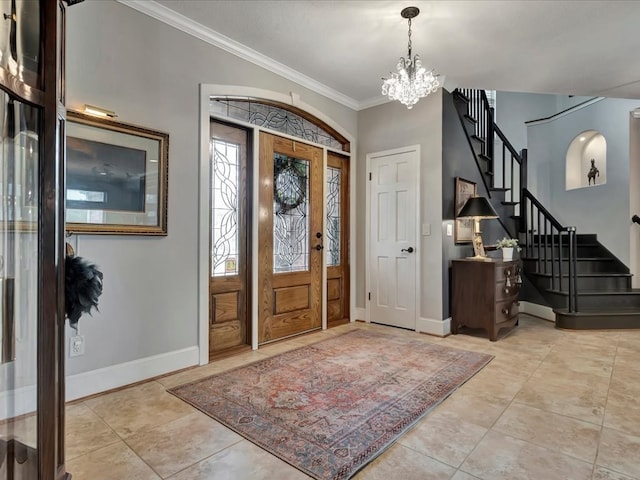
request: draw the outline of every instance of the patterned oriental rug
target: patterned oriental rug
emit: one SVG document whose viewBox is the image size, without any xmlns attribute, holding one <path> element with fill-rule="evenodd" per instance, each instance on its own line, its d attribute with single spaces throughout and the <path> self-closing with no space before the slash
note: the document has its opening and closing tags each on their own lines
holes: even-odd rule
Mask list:
<svg viewBox="0 0 640 480">
<path fill-rule="evenodd" d="M 441 346 L 406 337 L 363 330 L 355 330 L 338 336 L 169 390 L 173 394 L 194 406 L 259 446 L 316 479 L 348 479 L 383 451 L 425 414 L 441 402 L 488 363 L 493 356 Z"/>
</svg>

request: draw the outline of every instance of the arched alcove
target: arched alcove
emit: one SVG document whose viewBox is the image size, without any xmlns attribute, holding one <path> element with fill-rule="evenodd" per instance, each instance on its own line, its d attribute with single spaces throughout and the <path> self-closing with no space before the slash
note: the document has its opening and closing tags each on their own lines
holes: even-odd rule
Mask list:
<svg viewBox="0 0 640 480">
<path fill-rule="evenodd" d="M 606 149 L 606 140 L 602 134 L 595 130 L 587 130 L 579 134 L 573 139 L 568 148 L 566 156 L 566 190 L 570 190 L 580 188 L 606 184 L 606 164 L 607 160 Z"/>
</svg>

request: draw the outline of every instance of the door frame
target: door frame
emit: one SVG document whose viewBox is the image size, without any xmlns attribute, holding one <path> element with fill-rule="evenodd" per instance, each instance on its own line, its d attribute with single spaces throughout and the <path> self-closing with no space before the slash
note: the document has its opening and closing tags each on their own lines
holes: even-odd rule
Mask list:
<svg viewBox="0 0 640 480">
<path fill-rule="evenodd" d="M 420 300 L 421 286 L 421 273 L 422 269 L 421 250 L 422 246 L 421 237 L 421 179 L 420 174 L 421 170 L 420 165 L 421 158 L 420 153 L 420 144 L 414 144 L 409 146 L 388 150 L 366 154 L 366 173 L 367 177 L 372 173 L 371 164 L 373 158 L 395 155 L 405 153 L 415 152 L 417 159 L 415 176 L 416 182 L 416 191 L 417 201 L 415 223 L 416 221 L 415 238 L 416 251 L 415 254 L 416 263 L 415 276 L 415 294 L 414 299 L 415 305 L 415 331 L 419 331 L 418 327 L 421 316 Z M 371 252 L 371 181 L 367 178 L 366 183 L 365 204 L 366 202 L 365 217 L 365 263 L 366 267 L 365 284 L 365 319 L 367 323 L 371 323 L 371 302 L 368 295 L 371 291 L 371 269 L 369 259 Z"/>
<path fill-rule="evenodd" d="M 197 276 L 198 327 L 199 365 L 209 364 L 209 320 L 208 316 L 209 312 L 209 232 L 210 228 L 209 207 L 210 170 L 209 159 L 209 123 L 211 117 L 233 124 L 250 128 L 253 132 L 253 154 L 251 167 L 253 175 L 253 191 L 259 192 L 259 132 L 262 131 L 319 147 L 323 149 L 323 182 L 326 182 L 327 152 L 330 148 L 232 118 L 210 114 L 210 97 L 222 96 L 270 100 L 294 106 L 307 112 L 333 128 L 346 138 L 350 142 L 351 152 L 334 151 L 350 158 L 349 176 L 350 222 L 349 228 L 350 248 L 350 297 L 349 306 L 351 322 L 355 321 L 356 235 L 355 209 L 356 187 L 356 174 L 355 169 L 356 147 L 355 136 L 349 132 L 326 114 L 300 100 L 299 95 L 293 92 L 286 94 L 258 88 L 229 85 L 200 84 L 199 139 L 200 150 L 199 161 Z M 251 269 L 251 305 L 249 310 L 251 317 L 251 349 L 258 350 L 258 263 L 253 261 Z M 252 230 L 254 237 L 251 242 L 251 256 L 256 259 L 258 254 L 258 244 L 256 236 L 258 228 L 259 199 L 255 193 L 251 203 L 252 213 Z M 326 305 L 326 254 L 323 254 L 323 286 L 322 303 Z M 322 329 L 327 329 L 326 308 L 323 314 Z M 326 219 L 326 200 L 323 214 Z"/>
</svg>

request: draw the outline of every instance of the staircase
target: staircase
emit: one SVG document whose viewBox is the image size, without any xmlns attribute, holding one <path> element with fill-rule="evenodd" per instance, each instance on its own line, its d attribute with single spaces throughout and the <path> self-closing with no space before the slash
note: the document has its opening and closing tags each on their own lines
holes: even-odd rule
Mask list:
<svg viewBox="0 0 640 480">
<path fill-rule="evenodd" d="M 640 289 L 632 289 L 629 269 L 597 240 L 597 234 L 577 233 L 575 227 L 561 225 L 527 188 L 527 150 L 516 151 L 494 121 L 494 113 L 483 90 L 456 89 L 453 93 L 454 103 L 474 160 L 482 177 L 490 201 L 500 216 L 499 220 L 507 235 L 519 239 L 523 248 L 521 255 L 526 282 L 520 296 L 521 300 L 538 299 L 533 303 L 544 303 L 552 308 L 555 314 L 557 327 L 572 329 L 601 329 L 640 328 Z"/>
</svg>

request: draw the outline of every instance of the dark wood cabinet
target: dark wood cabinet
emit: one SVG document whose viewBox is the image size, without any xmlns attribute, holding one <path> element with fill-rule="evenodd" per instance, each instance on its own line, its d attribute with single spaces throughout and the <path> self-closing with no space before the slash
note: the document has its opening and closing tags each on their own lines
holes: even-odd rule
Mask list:
<svg viewBox="0 0 640 480">
<path fill-rule="evenodd" d="M 521 267 L 518 260 L 506 261 L 490 258 L 484 260 L 462 259 L 452 260 L 452 310 L 451 331 L 455 335 L 462 326 L 485 329 L 488 333 L 491 341 L 496 341 L 498 333 L 503 328 L 512 327 L 517 324 L 519 312 L 518 296 L 521 285 Z"/>
</svg>

